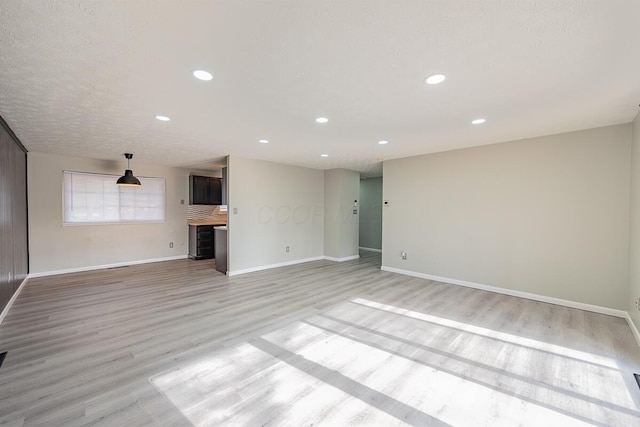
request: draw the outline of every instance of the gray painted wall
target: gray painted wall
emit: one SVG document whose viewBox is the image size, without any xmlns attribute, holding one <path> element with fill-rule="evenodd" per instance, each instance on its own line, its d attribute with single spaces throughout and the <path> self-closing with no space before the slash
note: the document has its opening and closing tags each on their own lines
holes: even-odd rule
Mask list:
<svg viewBox="0 0 640 427">
<path fill-rule="evenodd" d="M 324 192 L 324 171 L 263 161 L 230 156 L 228 166 L 228 184 L 229 188 L 228 213 L 228 254 L 230 274 L 258 268 L 323 256 Z M 290 252 L 285 252 L 288 245 Z"/>
<path fill-rule="evenodd" d="M 390 205 L 383 208 L 383 266 L 617 309 L 628 308 L 628 248 L 631 124 L 620 125 L 384 162 L 383 192 Z M 400 251 L 408 251 L 408 259 L 402 261 Z"/>
<path fill-rule="evenodd" d="M 353 210 L 359 211 L 359 207 L 354 207 L 354 201 L 359 200 L 360 173 L 344 169 L 333 169 L 324 171 L 324 200 L 325 204 L 324 237 L 324 255 L 331 258 L 341 259 L 358 256 L 359 214 L 354 214 Z"/>
<path fill-rule="evenodd" d="M 377 249 L 382 250 L 382 177 L 361 179 L 360 184 L 360 196 L 359 200 L 360 210 L 359 239 L 359 246 L 364 248 Z"/>
</svg>

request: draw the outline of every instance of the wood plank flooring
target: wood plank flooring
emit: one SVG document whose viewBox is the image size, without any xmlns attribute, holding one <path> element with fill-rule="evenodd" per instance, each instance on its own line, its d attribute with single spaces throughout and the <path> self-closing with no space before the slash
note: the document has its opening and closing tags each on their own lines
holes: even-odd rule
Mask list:
<svg viewBox="0 0 640 427">
<path fill-rule="evenodd" d="M 631 373 L 640 371 L 640 352 L 625 319 L 379 271 L 380 255 L 362 251 L 360 259 L 342 263 L 319 261 L 228 278 L 215 271 L 211 261 L 182 260 L 31 279 L 0 327 L 0 352 L 9 352 L 0 371 L 0 425 L 56 425 L 161 426 L 218 425 L 448 425 L 461 426 L 566 425 L 640 426 L 640 390 Z"/>
</svg>

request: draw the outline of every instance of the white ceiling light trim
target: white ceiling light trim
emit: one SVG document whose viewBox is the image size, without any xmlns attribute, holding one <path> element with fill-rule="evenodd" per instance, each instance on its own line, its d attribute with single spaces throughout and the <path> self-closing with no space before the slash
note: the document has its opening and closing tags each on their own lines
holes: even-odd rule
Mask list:
<svg viewBox="0 0 640 427">
<path fill-rule="evenodd" d="M 328 118 L 324 117 L 319 117 L 314 120 L 318 123 L 323 124 L 324 124 L 328 122 L 329 121 Z"/>
<path fill-rule="evenodd" d="M 425 81 L 427 84 L 432 85 L 438 84 L 443 82 L 446 78 L 446 76 L 442 74 L 435 74 L 428 76 Z"/>
<path fill-rule="evenodd" d="M 482 124 L 486 122 L 486 119 L 482 118 L 477 118 L 479 119 L 473 119 L 471 123 L 475 125 Z"/>
<path fill-rule="evenodd" d="M 378 144 L 383 145 L 389 144 L 388 143 L 388 141 L 386 140 L 382 140 L 378 141 Z"/>
<path fill-rule="evenodd" d="M 268 140 L 264 139 L 260 139 L 258 142 L 262 144 L 268 144 L 269 142 Z"/>
<path fill-rule="evenodd" d="M 212 80 L 213 76 L 212 74 L 205 70 L 194 70 L 193 72 L 193 76 L 198 79 L 204 81 L 208 81 Z"/>
<path fill-rule="evenodd" d="M 155 118 L 160 121 L 166 122 L 170 121 L 170 118 L 168 116 L 162 115 L 156 115 Z"/>
<path fill-rule="evenodd" d="M 321 154 L 320 156 L 324 158 L 328 157 L 330 155 L 326 154 Z"/>
</svg>

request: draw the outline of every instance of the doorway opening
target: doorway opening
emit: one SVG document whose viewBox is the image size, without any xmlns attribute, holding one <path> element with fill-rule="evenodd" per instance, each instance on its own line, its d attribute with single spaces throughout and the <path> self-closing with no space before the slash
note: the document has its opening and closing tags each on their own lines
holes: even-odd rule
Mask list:
<svg viewBox="0 0 640 427">
<path fill-rule="evenodd" d="M 360 257 L 364 260 L 368 260 L 381 266 L 382 240 L 382 218 L 383 196 L 382 188 L 383 178 L 379 177 L 361 178 L 359 195 L 360 201 L 359 232 L 359 247 Z"/>
</svg>

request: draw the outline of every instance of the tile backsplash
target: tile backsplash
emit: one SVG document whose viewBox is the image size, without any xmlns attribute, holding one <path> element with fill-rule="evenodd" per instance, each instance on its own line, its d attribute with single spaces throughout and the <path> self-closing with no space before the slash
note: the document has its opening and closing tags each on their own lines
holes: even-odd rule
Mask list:
<svg viewBox="0 0 640 427">
<path fill-rule="evenodd" d="M 194 220 L 201 221 L 212 221 L 226 223 L 227 217 L 227 211 L 221 212 L 221 206 L 215 205 L 189 205 L 187 211 L 187 218 L 189 222 Z"/>
</svg>

